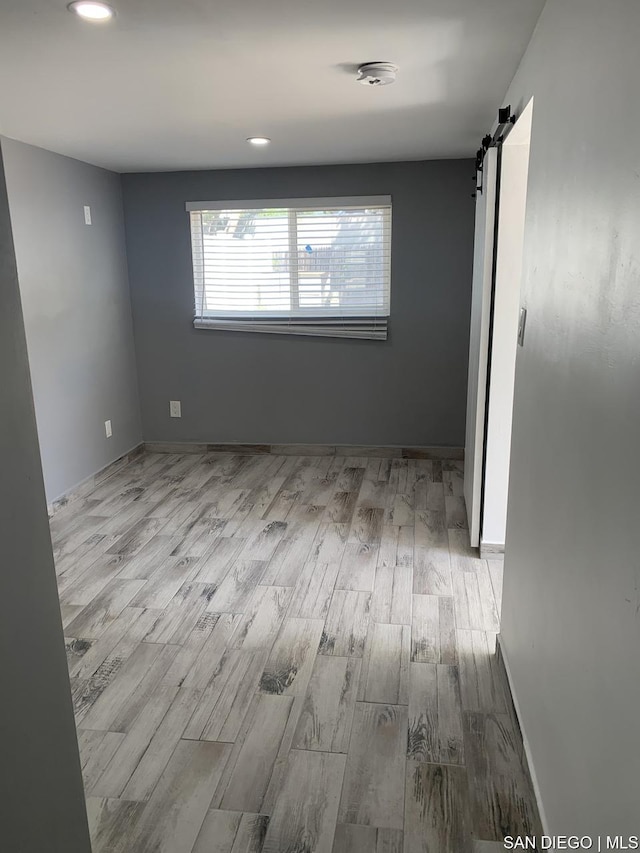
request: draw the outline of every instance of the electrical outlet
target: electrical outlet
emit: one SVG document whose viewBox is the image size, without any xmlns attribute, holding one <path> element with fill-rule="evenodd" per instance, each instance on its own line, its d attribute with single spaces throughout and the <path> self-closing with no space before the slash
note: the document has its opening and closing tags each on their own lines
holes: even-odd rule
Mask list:
<svg viewBox="0 0 640 853">
<path fill-rule="evenodd" d="M 84 208 L 84 220 L 86 225 L 91 225 L 92 223 L 91 213 L 91 209 L 89 205 L 85 205 Z"/>
<path fill-rule="evenodd" d="M 170 417 L 175 418 L 181 418 L 181 401 L 170 401 Z"/>
<path fill-rule="evenodd" d="M 106 420 L 105 423 L 105 429 L 106 437 L 108 438 L 112 437 L 112 427 L 111 420 Z"/>
</svg>

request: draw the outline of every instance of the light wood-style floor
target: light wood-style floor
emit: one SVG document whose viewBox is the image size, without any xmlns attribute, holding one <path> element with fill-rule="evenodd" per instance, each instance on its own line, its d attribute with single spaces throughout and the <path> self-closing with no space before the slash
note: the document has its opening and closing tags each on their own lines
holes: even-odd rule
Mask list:
<svg viewBox="0 0 640 853">
<path fill-rule="evenodd" d="M 539 832 L 539 824 L 505 676 L 495 653 L 502 565 L 477 559 L 469 548 L 462 494 L 462 462 L 348 457 L 208 454 L 144 454 L 53 517 L 51 523 L 94 853 L 437 853 L 498 850 L 503 836 Z"/>
</svg>

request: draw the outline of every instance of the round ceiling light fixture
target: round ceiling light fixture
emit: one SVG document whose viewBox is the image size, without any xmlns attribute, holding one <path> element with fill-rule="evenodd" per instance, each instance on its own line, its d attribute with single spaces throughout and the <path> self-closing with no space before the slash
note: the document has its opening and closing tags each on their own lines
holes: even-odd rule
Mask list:
<svg viewBox="0 0 640 853">
<path fill-rule="evenodd" d="M 257 146 L 263 146 L 267 145 L 271 142 L 270 138 L 262 136 L 251 136 L 253 137 L 248 137 L 246 141 L 251 144 Z"/>
<path fill-rule="evenodd" d="M 398 68 L 395 64 L 387 62 L 371 62 L 359 66 L 358 71 L 357 82 L 367 86 L 382 86 L 391 84 L 395 81 Z"/>
<path fill-rule="evenodd" d="M 67 9 L 82 18 L 89 21 L 96 22 L 101 22 L 109 20 L 113 17 L 115 13 L 112 7 L 102 2 L 89 2 L 89 0 L 75 0 L 67 5 Z"/>
</svg>

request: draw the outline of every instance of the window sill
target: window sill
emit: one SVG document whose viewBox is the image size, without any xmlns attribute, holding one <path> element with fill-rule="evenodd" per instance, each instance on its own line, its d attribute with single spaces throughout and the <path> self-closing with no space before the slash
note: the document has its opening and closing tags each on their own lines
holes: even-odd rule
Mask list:
<svg viewBox="0 0 640 853">
<path fill-rule="evenodd" d="M 347 320 L 296 320 L 292 321 L 282 320 L 250 320 L 207 318 L 195 318 L 193 326 L 197 329 L 236 331 L 288 335 L 381 340 L 387 340 L 387 318 Z"/>
</svg>

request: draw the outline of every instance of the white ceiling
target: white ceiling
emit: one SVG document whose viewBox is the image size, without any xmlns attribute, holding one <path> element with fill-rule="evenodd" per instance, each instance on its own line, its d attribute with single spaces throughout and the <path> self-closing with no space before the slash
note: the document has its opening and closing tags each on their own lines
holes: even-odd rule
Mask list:
<svg viewBox="0 0 640 853">
<path fill-rule="evenodd" d="M 91 25 L 66 11 L 66 0 L 0 0 L 0 133 L 118 171 L 159 170 L 407 160 L 472 155 L 490 125 L 532 33 L 545 0 L 226 0 L 111 0 L 118 14 L 111 23 Z M 400 65 L 397 83 L 383 88 L 367 88 L 355 83 L 355 65 L 377 59 Z M 249 135 L 268 135 L 274 140 L 268 148 L 253 148 L 244 141 Z"/>
</svg>

